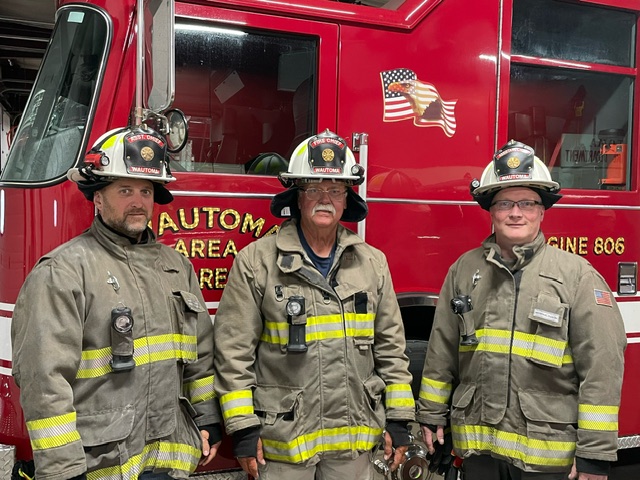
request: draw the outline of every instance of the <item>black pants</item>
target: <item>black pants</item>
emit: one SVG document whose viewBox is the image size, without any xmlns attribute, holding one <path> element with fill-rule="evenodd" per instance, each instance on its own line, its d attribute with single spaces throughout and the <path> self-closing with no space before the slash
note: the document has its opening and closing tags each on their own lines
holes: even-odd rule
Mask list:
<svg viewBox="0 0 640 480">
<path fill-rule="evenodd" d="M 570 467 L 566 472 L 558 473 L 542 473 L 526 472 L 504 461 L 493 458 L 488 455 L 475 455 L 464 459 L 463 463 L 464 479 L 467 480 L 566 480 L 570 471 Z"/>
</svg>

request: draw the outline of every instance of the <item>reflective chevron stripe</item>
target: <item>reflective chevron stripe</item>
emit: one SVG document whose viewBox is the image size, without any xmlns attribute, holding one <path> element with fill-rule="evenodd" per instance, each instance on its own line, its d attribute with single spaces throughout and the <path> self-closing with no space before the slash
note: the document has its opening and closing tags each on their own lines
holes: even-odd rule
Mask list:
<svg viewBox="0 0 640 480">
<path fill-rule="evenodd" d="M 318 453 L 340 451 L 365 451 L 370 450 L 379 443 L 382 430 L 363 426 L 358 427 L 344 427 L 321 430 L 300 436 L 288 442 L 284 442 L 261 438 L 266 459 L 291 463 L 301 463 L 311 458 Z"/>
<path fill-rule="evenodd" d="M 183 387 L 185 396 L 189 399 L 192 404 L 196 404 L 202 402 L 215 398 L 214 385 L 214 376 L 212 375 L 187 383 Z"/>
<path fill-rule="evenodd" d="M 138 338 L 134 340 L 134 360 L 137 365 L 147 364 L 169 360 L 178 360 L 193 361 L 197 360 L 197 337 L 178 334 L 166 334 L 155 336 Z M 95 378 L 112 373 L 110 362 L 112 358 L 110 347 L 100 349 L 82 351 L 82 357 L 76 377 L 77 379 Z"/>
<path fill-rule="evenodd" d="M 533 359 L 554 366 L 573 363 L 572 357 L 569 351 L 567 342 L 552 339 L 538 335 L 525 333 L 517 331 L 513 332 L 513 346 L 511 342 L 512 332 L 507 330 L 489 329 L 480 329 L 475 332 L 480 344 L 473 346 L 459 346 L 459 352 L 483 351 L 507 355 L 511 354 Z"/>
<path fill-rule="evenodd" d="M 225 421 L 235 416 L 244 415 L 250 415 L 254 413 L 252 390 L 239 390 L 241 391 L 236 391 L 223 395 L 220 399 L 220 406 L 222 411 L 223 417 Z"/>
<path fill-rule="evenodd" d="M 342 315 L 326 315 L 307 318 L 306 331 L 306 343 L 309 343 L 331 339 L 350 337 L 368 337 L 372 338 L 374 334 L 374 326 L 375 314 L 366 314 L 346 313 L 344 316 L 344 326 Z M 288 335 L 289 327 L 287 322 L 278 322 L 266 321 L 260 341 L 281 345 L 286 345 L 288 341 Z"/>
<path fill-rule="evenodd" d="M 529 438 L 523 435 L 498 430 L 492 427 L 471 425 L 455 425 L 452 427 L 454 448 L 462 450 L 475 450 L 484 453 L 493 453 L 506 457 L 518 459 L 528 465 L 567 467 L 572 465 L 575 453 L 575 442 L 565 441 L 558 441 Z"/>
<path fill-rule="evenodd" d="M 419 395 L 419 398 L 441 404 L 447 404 L 449 398 L 452 390 L 452 384 L 430 379 L 426 377 L 422 377 Z"/>
<path fill-rule="evenodd" d="M 410 384 L 392 384 L 385 387 L 385 402 L 386 408 L 415 408 L 415 403 Z"/>
<path fill-rule="evenodd" d="M 40 450 L 58 447 L 80 440 L 79 432 L 76 429 L 76 413 L 73 412 L 65 414 L 26 422 L 31 444 L 33 450 Z"/>
<path fill-rule="evenodd" d="M 87 473 L 87 480 L 135 480 L 146 469 L 158 468 L 167 469 L 176 469 L 191 473 L 195 470 L 202 454 L 201 450 L 194 448 L 189 445 L 159 441 L 145 445 L 143 452 L 130 458 L 124 465 L 110 467 L 93 471 Z"/>
<path fill-rule="evenodd" d="M 578 428 L 590 430 L 609 431 L 618 431 L 618 415 L 619 407 L 615 406 L 600 406 L 584 404 L 579 404 L 578 415 Z"/>
</svg>

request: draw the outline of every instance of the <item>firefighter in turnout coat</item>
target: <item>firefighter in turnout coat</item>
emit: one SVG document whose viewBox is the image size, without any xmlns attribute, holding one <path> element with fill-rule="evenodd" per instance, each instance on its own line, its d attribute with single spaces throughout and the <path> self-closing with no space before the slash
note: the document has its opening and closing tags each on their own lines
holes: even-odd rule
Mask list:
<svg viewBox="0 0 640 480">
<path fill-rule="evenodd" d="M 497 152 L 480 180 L 472 182 L 472 194 L 481 207 L 490 212 L 495 233 L 478 248 L 465 253 L 451 266 L 441 291 L 424 367 L 417 416 L 430 452 L 447 444 L 444 428 L 450 421 L 454 452 L 464 458 L 465 480 L 573 479 L 607 479 L 610 461 L 616 461 L 618 416 L 626 336 L 620 312 L 604 279 L 584 258 L 547 245 L 540 227 L 545 211 L 559 199 L 559 187 L 529 146 L 511 141 Z"/>
<path fill-rule="evenodd" d="M 385 256 L 338 223 L 340 219 L 356 223 L 367 215 L 367 204 L 350 187 L 362 181 L 363 169 L 358 165 L 343 139 L 328 131 L 303 141 L 293 153 L 287 174 L 282 173 L 282 183 L 290 188 L 275 196 L 270 210 L 280 218 L 289 213 L 292 218 L 285 221 L 276 235 L 263 238 L 243 248 L 234 262 L 215 318 L 216 368 L 216 387 L 227 431 L 233 438 L 235 454 L 246 472 L 267 480 L 369 480 L 373 472 L 368 452 L 378 444 L 386 426 L 385 455 L 394 470 L 401 463 L 409 441 L 407 422 L 414 419 L 414 404 L 402 321 Z"/>
<path fill-rule="evenodd" d="M 143 126 L 114 130 L 101 137 L 86 158 L 84 167 L 71 169 L 69 176 L 99 211 L 89 230 L 44 256 L 29 275 L 18 297 L 12 323 L 13 375 L 20 388 L 21 401 L 32 446 L 38 480 L 99 479 L 173 478 L 186 479 L 199 463 L 207 463 L 215 456 L 221 435 L 220 416 L 213 388 L 213 327 L 190 262 L 176 251 L 157 242 L 147 225 L 155 203 L 165 204 L 174 199 L 163 183 L 175 180 L 167 170 L 165 139 Z"/>
</svg>

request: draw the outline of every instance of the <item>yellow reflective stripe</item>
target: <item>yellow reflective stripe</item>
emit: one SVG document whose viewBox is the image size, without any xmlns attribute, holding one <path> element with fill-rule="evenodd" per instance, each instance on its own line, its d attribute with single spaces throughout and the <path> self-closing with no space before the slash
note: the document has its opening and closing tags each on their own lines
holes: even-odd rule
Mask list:
<svg viewBox="0 0 640 480">
<path fill-rule="evenodd" d="M 426 377 L 422 377 L 419 395 L 419 398 L 437 403 L 446 404 L 448 401 L 452 388 L 452 384 L 431 379 Z"/>
<path fill-rule="evenodd" d="M 280 322 L 266 321 L 264 324 L 263 332 L 260 339 L 262 342 L 282 345 L 286 345 L 288 340 L 288 323 L 284 322 Z"/>
<path fill-rule="evenodd" d="M 307 318 L 307 322 L 305 330 L 305 341 L 308 343 L 332 339 L 338 339 L 346 337 L 373 337 L 374 333 L 374 328 L 375 314 L 366 314 L 344 313 L 344 324 L 342 315 L 338 314 L 331 315 L 311 316 Z M 262 342 L 280 345 L 286 345 L 288 342 L 288 336 L 289 326 L 287 322 L 282 322 L 266 321 L 260 339 Z"/>
<path fill-rule="evenodd" d="M 529 465 L 552 466 L 571 466 L 575 453 L 575 442 L 536 439 L 510 432 L 501 431 L 492 427 L 472 425 L 452 425 L 454 448 L 462 450 L 477 450 L 483 453 L 493 453 L 506 457 L 518 459 Z"/>
<path fill-rule="evenodd" d="M 583 404 L 579 404 L 578 428 L 591 430 L 606 431 L 618 431 L 618 417 L 619 407 L 603 405 L 605 406 Z"/>
<path fill-rule="evenodd" d="M 479 341 L 478 345 L 468 346 L 459 346 L 459 352 L 481 351 L 485 351 L 493 353 L 508 354 L 509 352 L 511 340 L 511 332 L 506 330 L 484 329 L 480 329 L 476 331 L 476 335 Z"/>
<path fill-rule="evenodd" d="M 137 479 L 142 472 L 146 469 L 158 468 L 167 469 L 175 469 L 192 473 L 195 469 L 202 454 L 201 450 L 185 444 L 174 443 L 162 441 L 158 441 L 145 445 L 142 453 L 131 457 L 128 461 L 121 465 L 106 468 L 93 471 L 87 472 L 87 480 L 111 480 L 115 479 L 130 480 Z"/>
<path fill-rule="evenodd" d="M 224 421 L 235 416 L 244 415 L 250 415 L 254 413 L 252 390 L 240 390 L 238 391 L 234 391 L 224 395 L 220 399 L 220 405 L 223 415 Z"/>
<path fill-rule="evenodd" d="M 382 430 L 363 426 L 341 427 L 321 430 L 302 435 L 288 442 L 277 441 L 264 438 L 262 440 L 265 458 L 271 460 L 292 463 L 301 463 L 311 458 L 318 453 L 349 450 L 354 451 L 365 451 L 370 450 L 379 443 Z"/>
<path fill-rule="evenodd" d="M 76 429 L 76 412 L 70 412 L 70 413 L 26 422 L 31 444 L 33 450 L 40 450 L 62 446 L 80 440 L 79 432 Z"/>
<path fill-rule="evenodd" d="M 385 402 L 386 408 L 415 408 L 415 403 L 410 384 L 392 384 L 385 387 Z"/>
<path fill-rule="evenodd" d="M 178 334 L 165 334 L 156 336 L 138 338 L 134 340 L 134 353 L 133 357 L 136 365 L 141 365 L 169 360 L 197 360 L 197 337 Z M 76 375 L 76 379 L 96 378 L 113 372 L 110 363 L 112 358 L 111 347 L 83 351 L 78 371 Z"/>
<path fill-rule="evenodd" d="M 460 352 L 469 352 L 482 351 L 507 355 L 509 353 L 526 358 L 532 358 L 553 365 L 561 366 L 559 365 L 573 363 L 572 357 L 565 341 L 561 341 L 552 339 L 538 335 L 515 331 L 513 334 L 513 345 L 511 345 L 511 332 L 507 330 L 489 329 L 480 329 L 476 331 L 476 335 L 479 341 L 478 345 L 458 347 Z"/>
<path fill-rule="evenodd" d="M 190 403 L 194 404 L 206 401 L 215 398 L 214 385 L 214 376 L 212 375 L 183 384 L 184 388 L 185 396 L 190 399 Z"/>
<path fill-rule="evenodd" d="M 349 337 L 374 337 L 374 323 L 376 315 L 372 313 L 356 314 L 358 313 L 345 313 L 346 327 L 346 335 Z"/>
<path fill-rule="evenodd" d="M 307 318 L 306 333 L 306 342 L 309 343 L 316 341 L 344 338 L 345 334 L 342 317 L 339 313 L 334 315 L 326 315 Z"/>
</svg>

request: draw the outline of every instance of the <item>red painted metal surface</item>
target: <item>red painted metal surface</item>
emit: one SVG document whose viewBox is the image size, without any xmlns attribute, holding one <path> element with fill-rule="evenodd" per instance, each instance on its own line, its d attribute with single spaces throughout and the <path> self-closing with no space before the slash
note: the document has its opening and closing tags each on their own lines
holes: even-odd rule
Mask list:
<svg viewBox="0 0 640 480">
<path fill-rule="evenodd" d="M 323 1 L 231 0 L 227 2 L 202 0 L 176 3 L 176 15 L 181 19 L 281 33 L 310 35 L 319 39 L 316 124 L 319 130 L 330 128 L 349 140 L 352 133 L 368 133 L 367 183 L 364 189 L 370 209 L 365 225 L 366 240 L 387 254 L 397 293 L 436 297 L 449 265 L 463 252 L 478 245 L 490 232 L 489 216 L 470 199 L 469 182 L 480 175 L 496 147 L 508 140 L 511 2 L 470 2 L 462 0 L 408 0 L 394 10 Z M 210 311 L 214 313 L 236 252 L 252 241 L 274 231 L 280 221 L 269 214 L 270 197 L 283 189 L 275 177 L 177 172 L 178 181 L 169 185 L 175 196 L 175 202 L 157 209 L 151 223 L 160 240 L 191 258 Z M 640 257 L 640 196 L 638 192 L 638 138 L 632 138 L 631 187 L 628 191 L 566 189 L 562 201 L 545 215 L 543 230 L 553 244 L 586 257 L 617 290 L 618 262 L 637 262 Z M 30 190 L 0 187 L 5 203 L 4 229 L 0 234 L 0 317 L 8 318 L 25 275 L 41 255 L 81 232 L 90 224 L 94 208 L 67 182 L 46 188 Z M 103 132 L 126 123 L 135 94 L 135 44 L 133 32 L 133 0 L 98 0 L 89 2 L 106 9 L 113 19 L 114 37 L 91 135 L 91 143 Z M 455 102 L 455 133 L 448 136 L 442 127 L 416 126 L 411 120 L 385 121 L 383 73 L 400 69 L 412 70 L 419 81 L 432 85 L 444 101 Z M 629 323 L 620 429 L 620 436 L 640 435 L 640 415 L 634 404 L 640 388 L 635 372 L 640 366 L 640 325 Z M 0 364 L 2 425 L 0 443 L 18 444 L 20 458 L 29 457 L 28 445 L 6 351 L 1 353 Z M 209 114 L 202 100 L 210 94 L 207 85 L 189 82 L 186 74 L 177 84 L 176 105 L 192 114 Z M 587 3 L 638 10 L 635 0 L 591 0 Z M 605 73 L 636 75 L 636 67 L 601 68 Z M 519 56 L 517 62 L 548 67 L 547 60 Z M 637 295 L 620 299 L 630 313 L 640 299 Z M 226 468 L 233 463 L 228 450 L 216 468 Z M 635 126 L 640 121 L 637 105 L 632 114 Z M 636 65 L 640 57 L 636 47 Z"/>
</svg>

